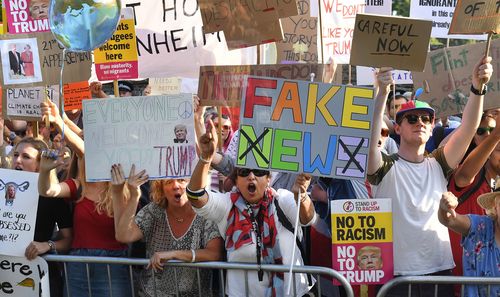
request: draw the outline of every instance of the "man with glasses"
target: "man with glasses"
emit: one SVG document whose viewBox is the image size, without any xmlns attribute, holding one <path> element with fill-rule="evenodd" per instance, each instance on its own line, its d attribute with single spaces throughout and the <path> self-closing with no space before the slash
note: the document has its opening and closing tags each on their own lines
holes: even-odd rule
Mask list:
<svg viewBox="0 0 500 297">
<path fill-rule="evenodd" d="M 392 202 L 394 226 L 393 230 L 394 246 L 394 275 L 451 275 L 451 270 L 454 266 L 447 229 L 439 223 L 437 215 L 441 194 L 447 191 L 447 180 L 452 169 L 456 167 L 463 157 L 478 127 L 482 113 L 484 94 L 483 84 L 488 82 L 492 73 L 491 58 L 487 57 L 476 64 L 472 73 L 471 93 L 464 111 L 462 124 L 450 138 L 446 145 L 425 156 L 425 145 L 432 133 L 435 115 L 434 110 L 422 102 L 407 102 L 396 115 L 395 131 L 401 138 L 398 154 L 389 156 L 381 152 L 378 143 L 385 104 L 393 80 L 390 68 L 381 69 L 377 74 L 377 80 L 379 87 L 376 98 L 367 172 L 374 198 L 391 198 Z M 434 285 L 412 285 L 413 296 L 434 296 Z M 408 292 L 408 285 L 401 285 L 392 290 L 387 296 L 406 296 Z M 440 284 L 438 296 L 453 296 L 452 286 Z"/>
</svg>

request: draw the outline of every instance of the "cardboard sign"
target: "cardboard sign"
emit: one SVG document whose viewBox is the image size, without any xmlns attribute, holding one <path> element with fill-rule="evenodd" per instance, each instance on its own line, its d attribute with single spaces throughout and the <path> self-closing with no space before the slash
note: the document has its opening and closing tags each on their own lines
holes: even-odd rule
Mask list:
<svg viewBox="0 0 500 297">
<path fill-rule="evenodd" d="M 500 10 L 499 2 L 495 0 L 480 1 L 476 0 L 458 0 L 450 28 L 449 34 L 470 34 L 493 33 L 498 34 L 500 31 L 500 17 L 499 8 Z"/>
<path fill-rule="evenodd" d="M 283 40 L 283 35 L 279 18 L 276 11 L 271 11 L 275 15 L 268 21 L 259 20 L 259 18 L 254 16 L 242 17 L 236 18 L 237 22 L 235 22 L 230 26 L 224 29 L 224 35 L 226 39 L 228 49 L 230 50 L 258 45 Z"/>
<path fill-rule="evenodd" d="M 305 62 L 310 63 L 318 63 L 317 42 L 317 25 L 318 21 L 316 17 L 309 17 L 309 1 L 303 1 L 299 7 L 300 14 L 297 16 L 293 16 L 281 19 L 281 23 L 284 37 L 283 41 L 276 42 L 277 58 L 278 63 L 285 63 L 289 61 L 301 63 Z"/>
<path fill-rule="evenodd" d="M 198 0 L 172 1 L 128 0 L 121 0 L 122 7 L 133 7 L 136 24 L 137 43 L 139 59 L 139 77 L 177 77 L 199 78 L 199 65 L 235 65 L 256 64 L 255 49 L 251 48 L 240 50 L 228 51 L 225 38 L 222 32 L 207 34 L 203 33 L 203 26 Z"/>
<path fill-rule="evenodd" d="M 38 257 L 31 261 L 24 257 L 20 257 L 0 256 L 0 278 L 2 281 L 2 286 L 0 290 L 1 296 L 24 297 L 50 297 L 49 274 L 48 263 L 43 258 Z"/>
<path fill-rule="evenodd" d="M 366 14 L 357 14 L 355 25 L 350 64 L 355 65 L 378 67 L 390 66 L 399 69 L 422 71 L 425 65 L 425 60 L 430 36 L 432 21 L 419 20 L 399 17 L 389 17 Z"/>
<path fill-rule="evenodd" d="M 181 87 L 182 79 L 180 78 L 174 77 L 172 78 L 149 78 L 149 84 L 151 88 L 151 95 L 162 95 L 179 94 L 181 91 Z"/>
<path fill-rule="evenodd" d="M 200 7 L 204 28 L 203 29 L 205 33 L 211 33 L 224 30 L 225 34 L 227 29 L 234 26 L 233 22 L 237 22 L 244 16 L 250 19 L 253 18 L 262 22 L 268 22 L 275 19 L 298 15 L 297 4 L 295 0 L 261 1 L 254 1 L 251 6 L 242 2 L 226 0 L 199 0 L 198 4 Z"/>
<path fill-rule="evenodd" d="M 38 173 L 14 170 L 0 169 L 0 200 L 0 255 L 4 255 L 20 257 L 24 257 L 25 249 L 31 242 L 34 237 L 36 219 L 38 203 L 38 190 L 37 186 L 38 178 Z"/>
<path fill-rule="evenodd" d="M 364 13 L 366 4 L 364 0 L 324 0 L 319 4 L 321 5 L 320 9 L 321 13 L 322 25 L 323 52 L 324 56 L 322 61 L 325 62 L 330 58 L 334 59 L 337 64 L 348 64 L 350 57 L 354 27 L 355 18 L 357 13 Z M 318 2 L 318 1 L 313 0 L 311 4 Z"/>
<path fill-rule="evenodd" d="M 428 102 L 435 111 L 437 117 L 460 114 L 463 110 L 467 102 L 472 81 L 472 71 L 475 65 L 484 55 L 484 43 L 466 45 L 435 50 L 428 53 L 428 55 L 424 72 L 412 72 L 415 88 L 428 86 L 429 93 L 423 93 L 418 99 Z M 500 78 L 494 72 L 488 85 L 488 91 L 485 96 L 483 108 L 488 109 L 500 107 Z M 490 54 L 493 59 L 492 61 L 493 69 L 500 69 L 500 40 L 496 39 L 491 41 Z"/>
<path fill-rule="evenodd" d="M 348 86 L 337 86 L 329 84 L 252 76 L 248 76 L 241 108 L 238 150 L 236 166 L 294 173 L 308 173 L 312 175 L 347 179 L 356 178 L 364 178 L 366 174 L 368 148 L 373 110 L 373 89 Z"/>
<path fill-rule="evenodd" d="M 89 87 L 88 81 L 84 81 L 82 82 L 65 84 L 63 87 L 64 97 L 64 109 L 65 111 L 77 109 L 82 109 L 82 100 L 91 99 L 92 97 Z"/>
<path fill-rule="evenodd" d="M 332 268 L 342 274 L 350 284 L 383 284 L 393 278 L 393 249 L 392 226 L 392 208 L 390 199 L 357 199 L 355 200 L 337 200 L 331 201 L 332 239 Z"/>
<path fill-rule="evenodd" d="M 5 2 L 6 13 L 8 25 L 8 29 L 11 34 L 29 33 L 50 31 L 50 27 L 48 19 L 49 9 L 49 1 L 33 0 L 9 0 Z"/>
<path fill-rule="evenodd" d="M 454 1 L 410 1 L 410 18 L 425 19 L 432 20 L 432 26 L 431 37 L 442 38 L 465 39 L 477 39 L 475 40 L 485 39 L 485 35 L 452 35 L 448 34 L 453 15 L 454 15 L 455 6 L 457 1 L 453 0 Z"/>
<path fill-rule="evenodd" d="M 315 81 L 321 81 L 323 76 L 324 65 L 320 64 L 286 64 L 282 65 L 245 65 L 223 66 L 204 66 L 200 67 L 200 77 L 198 87 L 198 96 L 201 100 L 200 104 L 207 106 L 239 106 L 241 101 L 244 84 L 246 75 L 251 75 L 301 80 L 311 80 L 311 73 L 314 73 L 314 77 Z"/>
<path fill-rule="evenodd" d="M 181 178 L 190 177 L 197 162 L 192 101 L 192 94 L 178 94 L 180 95 L 158 96 L 130 97 L 83 100 L 85 152 L 86 156 L 85 160 L 87 181 L 105 181 L 110 180 L 110 171 L 112 164 L 121 163 L 127 176 L 134 163 L 138 170 L 146 169 L 150 179 L 175 178 Z"/>
<path fill-rule="evenodd" d="M 77 82 L 89 80 L 92 62 L 91 52 L 67 52 L 63 58 L 63 50 L 50 32 L 36 34 L 0 35 L 0 43 L 2 66 L 0 77 L 3 84 L 13 88 L 16 87 L 25 87 L 28 83 L 30 87 L 59 84 L 61 65 L 64 60 L 65 64 L 63 79 L 63 83 Z"/>
<path fill-rule="evenodd" d="M 121 12 L 121 19 L 115 32 L 107 43 L 103 45 L 94 51 L 95 66 L 97 76 L 99 80 L 108 80 L 131 79 L 138 78 L 138 59 L 135 30 L 133 10 L 132 8 L 124 8 Z"/>
<path fill-rule="evenodd" d="M 46 95 L 47 94 L 50 100 L 54 102 L 59 107 L 59 92 L 57 84 L 52 86 L 19 88 L 7 88 L 3 89 L 3 98 L 5 98 L 3 105 L 3 109 L 6 113 L 2 115 L 7 119 L 12 119 L 32 121 L 41 121 L 41 111 L 40 104 L 45 101 Z"/>
</svg>

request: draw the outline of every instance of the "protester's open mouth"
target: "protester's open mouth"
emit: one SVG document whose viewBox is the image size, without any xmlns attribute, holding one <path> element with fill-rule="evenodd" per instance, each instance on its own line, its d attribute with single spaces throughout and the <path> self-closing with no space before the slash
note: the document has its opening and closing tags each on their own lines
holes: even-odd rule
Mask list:
<svg viewBox="0 0 500 297">
<path fill-rule="evenodd" d="M 252 183 L 251 182 L 248 186 L 248 189 L 249 193 L 255 193 L 256 189 L 256 185 Z"/>
<path fill-rule="evenodd" d="M 17 166 L 16 165 L 15 170 L 18 170 L 23 171 L 23 169 L 21 167 Z"/>
<path fill-rule="evenodd" d="M 181 201 L 180 200 L 182 196 L 181 194 L 175 194 L 174 196 L 177 201 Z"/>
</svg>

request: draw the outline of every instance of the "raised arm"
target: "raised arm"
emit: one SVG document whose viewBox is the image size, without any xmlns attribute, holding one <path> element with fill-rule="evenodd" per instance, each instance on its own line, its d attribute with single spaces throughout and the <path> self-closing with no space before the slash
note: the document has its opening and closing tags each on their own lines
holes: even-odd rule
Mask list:
<svg viewBox="0 0 500 297">
<path fill-rule="evenodd" d="M 57 130 L 62 134 L 64 133 L 64 136 L 67 142 L 70 147 L 76 154 L 79 158 L 83 158 L 84 152 L 84 142 L 82 138 L 78 135 L 71 129 L 65 128 L 65 124 L 59 113 L 57 106 L 51 101 L 41 102 L 42 118 L 43 121 L 46 117 L 49 117 L 50 122 L 54 124 Z"/>
<path fill-rule="evenodd" d="M 129 243 L 134 242 L 143 238 L 144 234 L 135 222 L 135 216 L 138 204 L 141 194 L 140 186 L 146 182 L 149 178 L 144 169 L 136 174 L 135 171 L 135 165 L 132 165 L 128 180 L 129 181 L 125 182 L 125 175 L 120 164 L 114 164 L 111 169 L 111 182 L 112 186 L 111 191 L 111 196 L 113 200 L 114 221 L 115 229 L 115 239 L 120 242 L 125 243 Z M 127 200 L 124 189 L 126 183 L 130 197 Z"/>
<path fill-rule="evenodd" d="M 461 188 L 465 187 L 469 185 L 473 182 L 475 177 L 479 172 L 495 149 L 500 142 L 500 122 L 495 128 L 492 133 L 483 140 L 467 157 L 464 161 L 461 166 L 458 167 L 454 175 L 455 185 Z"/>
<path fill-rule="evenodd" d="M 72 194 L 71 189 L 66 182 L 59 183 L 57 179 L 52 177 L 55 175 L 55 168 L 64 165 L 63 154 L 57 155 L 58 152 L 54 150 L 51 150 L 42 152 L 41 156 L 39 172 L 38 185 L 38 191 L 40 195 L 47 197 L 67 198 L 71 198 Z M 78 180 L 73 180 L 78 187 L 79 183 Z"/>
<path fill-rule="evenodd" d="M 314 217 L 315 213 L 315 209 L 312 201 L 309 196 L 307 192 L 311 179 L 311 176 L 307 174 L 299 174 L 296 179 L 294 184 L 292 187 L 292 191 L 294 194 L 296 200 L 300 198 L 300 209 L 299 213 L 300 223 L 303 225 L 308 225 Z"/>
<path fill-rule="evenodd" d="M 447 163 L 451 168 L 455 168 L 462 159 L 474 135 L 476 130 L 480 123 L 481 116 L 483 111 L 483 103 L 484 95 L 477 95 L 471 92 L 463 113 L 462 124 L 457 128 L 444 147 L 444 153 Z M 489 80 L 493 71 L 491 63 L 491 57 L 487 57 L 481 59 L 475 66 L 472 73 L 472 87 L 477 90 L 482 91 L 481 88 L 482 83 L 486 84 Z"/>
<path fill-rule="evenodd" d="M 208 202 L 208 195 L 205 191 L 201 197 L 194 197 L 195 199 L 188 192 L 200 192 L 206 186 L 206 182 L 210 165 L 216 151 L 217 145 L 217 133 L 212 121 L 210 119 L 209 121 L 208 131 L 199 137 L 198 141 L 198 145 L 200 149 L 200 157 L 198 162 L 196 165 L 186 190 L 189 199 L 192 205 L 197 208 L 203 207 Z"/>
<path fill-rule="evenodd" d="M 374 115 L 373 117 L 371 135 L 371 141 L 369 147 L 368 169 L 366 174 L 374 174 L 382 164 L 382 160 L 380 148 L 377 146 L 381 136 L 380 132 L 382 127 L 382 122 L 384 119 L 384 113 L 387 97 L 389 93 L 391 84 L 393 84 L 392 73 L 392 68 L 381 68 L 376 74 L 376 81 L 378 85 L 378 89 L 375 101 Z"/>
<path fill-rule="evenodd" d="M 461 234 L 463 237 L 468 235 L 471 223 L 469 217 L 466 215 L 462 215 L 455 212 L 455 210 L 458 205 L 458 199 L 453 193 L 449 192 L 444 192 L 440 201 L 440 207 L 438 211 L 438 219 L 443 225 L 457 233 Z"/>
</svg>

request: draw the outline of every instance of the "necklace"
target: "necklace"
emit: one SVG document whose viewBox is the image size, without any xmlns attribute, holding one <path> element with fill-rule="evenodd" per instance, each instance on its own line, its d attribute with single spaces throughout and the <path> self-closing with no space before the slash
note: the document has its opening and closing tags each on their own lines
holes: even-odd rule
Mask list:
<svg viewBox="0 0 500 297">
<path fill-rule="evenodd" d="M 177 221 L 179 223 L 183 223 L 184 222 L 184 218 L 174 218 L 176 222 Z"/>
</svg>

